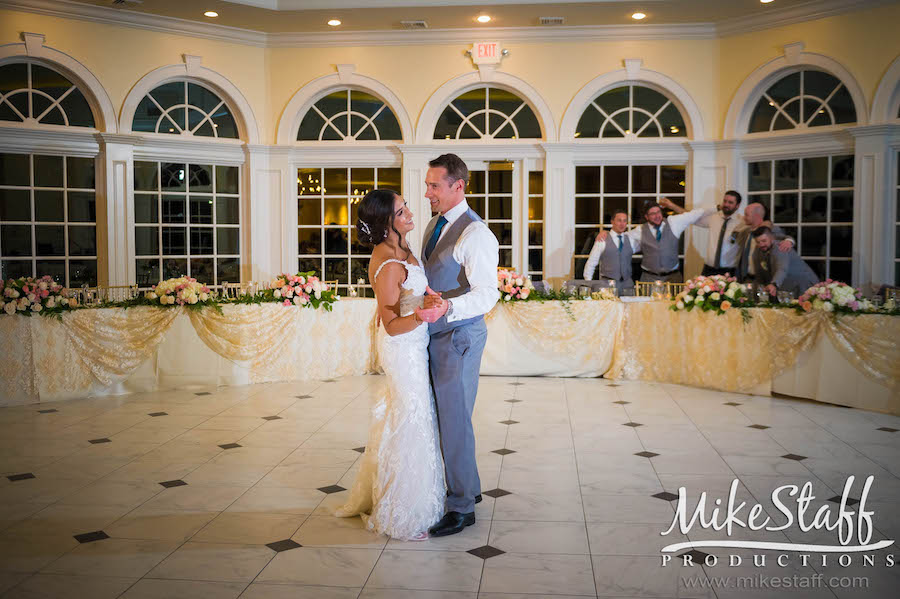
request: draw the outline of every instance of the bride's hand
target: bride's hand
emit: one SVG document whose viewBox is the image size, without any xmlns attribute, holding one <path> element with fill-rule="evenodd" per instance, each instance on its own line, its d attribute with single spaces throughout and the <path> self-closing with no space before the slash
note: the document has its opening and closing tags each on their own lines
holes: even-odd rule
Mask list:
<svg viewBox="0 0 900 599">
<path fill-rule="evenodd" d="M 441 312 L 439 308 L 417 308 L 415 311 L 420 320 L 424 321 L 422 322 L 432 323 L 436 322 L 441 316 Z"/>
<path fill-rule="evenodd" d="M 430 287 L 426 287 L 426 294 L 423 300 L 423 308 L 427 310 L 428 309 L 438 308 L 439 309 L 443 307 L 445 300 L 442 299 L 441 294 L 433 291 Z"/>
</svg>

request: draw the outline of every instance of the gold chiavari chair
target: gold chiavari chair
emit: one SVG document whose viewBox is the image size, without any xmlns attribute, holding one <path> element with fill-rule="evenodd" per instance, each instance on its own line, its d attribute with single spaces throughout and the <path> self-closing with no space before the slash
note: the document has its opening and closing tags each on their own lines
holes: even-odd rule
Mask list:
<svg viewBox="0 0 900 599">
<path fill-rule="evenodd" d="M 674 297 L 683 291 L 685 287 L 685 283 L 667 282 L 667 293 L 670 297 Z"/>
<path fill-rule="evenodd" d="M 337 279 L 332 281 L 322 281 L 323 284 L 327 285 L 329 289 L 336 292 L 337 290 L 338 283 Z"/>
<path fill-rule="evenodd" d="M 642 297 L 650 297 L 652 292 L 652 287 L 653 283 L 651 282 L 635 281 L 635 295 Z"/>
<path fill-rule="evenodd" d="M 222 297 L 226 299 L 239 297 L 242 293 L 243 288 L 240 283 L 235 283 L 223 282 L 221 286 L 221 293 Z"/>
</svg>

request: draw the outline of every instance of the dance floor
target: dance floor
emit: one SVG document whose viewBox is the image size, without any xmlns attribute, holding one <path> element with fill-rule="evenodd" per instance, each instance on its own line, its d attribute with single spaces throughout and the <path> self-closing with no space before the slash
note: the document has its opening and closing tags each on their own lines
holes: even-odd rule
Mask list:
<svg viewBox="0 0 900 599">
<path fill-rule="evenodd" d="M 900 570 L 885 563 L 896 548 L 853 554 L 849 567 L 841 567 L 833 553 L 824 567 L 817 552 L 804 567 L 796 551 L 702 548 L 691 553 L 696 564 L 708 553 L 727 561 L 731 555 L 743 556 L 742 566 L 685 566 L 681 556 L 662 568 L 661 548 L 671 543 L 727 538 L 726 533 L 700 529 L 660 536 L 672 523 L 679 486 L 693 496 L 707 490 L 711 499 L 726 497 L 733 478 L 740 478 L 737 500 L 760 505 L 777 520 L 770 494 L 778 486 L 811 481 L 815 497 L 810 511 L 827 504 L 836 512 L 846 476 L 858 477 L 849 495 L 861 499 L 860 478 L 876 475 L 864 507 L 874 512 L 872 541 L 900 538 L 900 417 L 805 401 L 733 394 L 642 382 L 613 384 L 601 379 L 482 378 L 474 419 L 484 500 L 476 508 L 477 523 L 456 536 L 404 544 L 363 530 L 360 520 L 331 517 L 352 483 L 367 437 L 368 403 L 384 382 L 381 376 L 365 376 L 329 381 L 176 391 L 2 408 L 0 418 L 0 597 L 287 599 L 327 598 L 454 599 L 572 596 L 599 597 L 894 597 L 900 585 Z M 835 534 L 823 531 L 803 533 L 795 525 L 782 532 L 736 530 L 732 537 L 767 542 L 836 544 Z M 807 582 L 807 588 L 772 587 L 775 578 Z M 769 555 L 765 567 L 754 567 L 752 554 Z M 741 576 L 762 588 L 736 588 Z M 818 574 L 844 588 L 824 588 Z M 777 555 L 787 555 L 785 568 L 774 563 Z"/>
</svg>

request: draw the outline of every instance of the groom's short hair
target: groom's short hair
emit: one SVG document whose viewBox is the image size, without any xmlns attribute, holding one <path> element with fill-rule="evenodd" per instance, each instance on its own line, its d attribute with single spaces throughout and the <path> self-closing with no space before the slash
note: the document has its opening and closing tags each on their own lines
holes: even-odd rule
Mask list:
<svg viewBox="0 0 900 599">
<path fill-rule="evenodd" d="M 446 177 L 450 184 L 454 183 L 458 180 L 462 180 L 467 184 L 469 180 L 469 171 L 464 161 L 458 156 L 451 153 L 446 153 L 429 162 L 429 166 L 434 168 L 439 167 L 445 168 L 447 173 Z"/>
</svg>

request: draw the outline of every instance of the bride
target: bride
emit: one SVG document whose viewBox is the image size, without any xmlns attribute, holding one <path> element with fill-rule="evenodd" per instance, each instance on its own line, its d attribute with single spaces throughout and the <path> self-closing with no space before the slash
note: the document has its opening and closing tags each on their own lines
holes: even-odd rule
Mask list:
<svg viewBox="0 0 900 599">
<path fill-rule="evenodd" d="M 410 250 L 405 236 L 413 229 L 413 215 L 400 195 L 390 190 L 375 190 L 366 195 L 358 207 L 357 233 L 360 241 L 374 246 L 369 265 L 369 279 L 375 291 L 378 315 L 387 335 L 379 335 L 379 357 L 386 376 L 387 390 L 372 407 L 369 438 L 358 474 L 347 503 L 335 513 L 340 517 L 361 515 L 367 529 L 404 540 L 423 540 L 427 538 L 427 529 L 443 516 L 446 492 L 437 421 L 429 377 L 428 326 L 422 317 L 428 317 L 428 311 L 421 310 L 423 297 L 428 289 L 424 270 Z"/>
</svg>

